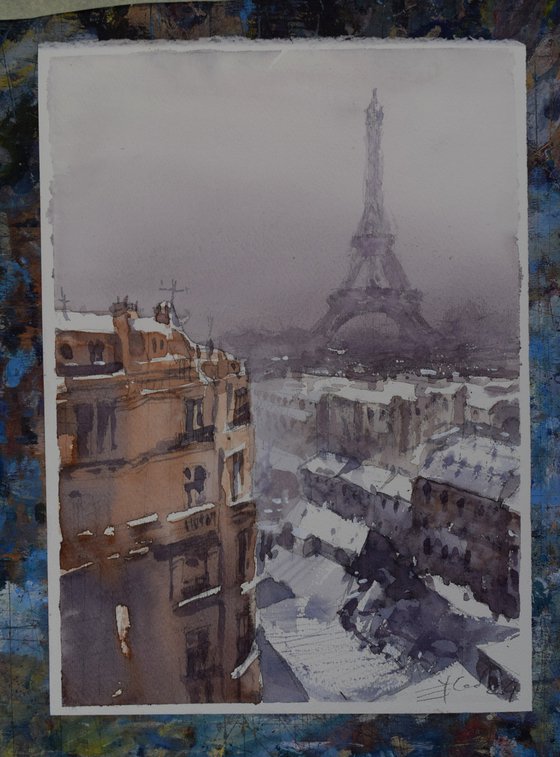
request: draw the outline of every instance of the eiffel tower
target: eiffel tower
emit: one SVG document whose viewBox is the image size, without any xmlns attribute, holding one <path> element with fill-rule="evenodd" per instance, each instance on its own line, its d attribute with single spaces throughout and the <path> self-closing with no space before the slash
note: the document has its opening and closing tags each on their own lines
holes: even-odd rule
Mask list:
<svg viewBox="0 0 560 757">
<path fill-rule="evenodd" d="M 377 99 L 377 90 L 373 90 L 372 99 L 366 111 L 367 149 L 367 163 L 365 179 L 365 205 L 357 232 L 352 239 L 351 261 L 348 275 L 339 287 L 327 297 L 328 310 L 313 328 L 313 334 L 329 342 L 345 324 L 358 316 L 369 314 L 383 314 L 395 324 L 399 334 L 395 339 L 395 350 L 432 346 L 436 333 L 423 317 L 420 310 L 421 292 L 411 288 L 405 273 L 393 250 L 394 236 L 390 231 L 383 206 L 381 140 L 381 128 L 384 112 Z M 364 333 L 363 337 L 373 348 L 380 340 L 380 333 Z"/>
</svg>

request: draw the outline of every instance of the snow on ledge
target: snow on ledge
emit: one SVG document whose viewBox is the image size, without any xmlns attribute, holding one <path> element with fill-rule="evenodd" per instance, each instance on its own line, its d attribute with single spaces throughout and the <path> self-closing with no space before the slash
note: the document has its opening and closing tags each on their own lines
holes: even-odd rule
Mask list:
<svg viewBox="0 0 560 757">
<path fill-rule="evenodd" d="M 177 522 L 183 520 L 192 515 L 215 508 L 215 503 L 208 503 L 202 505 L 193 507 L 182 511 L 178 511 L 170 513 L 167 517 L 167 522 Z"/>
<path fill-rule="evenodd" d="M 257 646 L 254 641 L 250 652 L 246 659 L 231 673 L 231 679 L 237 679 L 241 678 L 248 669 L 253 662 L 259 657 L 259 651 Z"/>
<path fill-rule="evenodd" d="M 135 527 L 152 523 L 156 522 L 158 520 L 158 516 L 157 512 L 149 515 L 140 518 L 127 521 L 127 525 L 130 527 Z"/>
<path fill-rule="evenodd" d="M 190 603 L 218 594 L 221 590 L 221 585 L 205 591 L 192 597 L 185 599 L 179 602 L 177 606 L 180 608 Z"/>
</svg>

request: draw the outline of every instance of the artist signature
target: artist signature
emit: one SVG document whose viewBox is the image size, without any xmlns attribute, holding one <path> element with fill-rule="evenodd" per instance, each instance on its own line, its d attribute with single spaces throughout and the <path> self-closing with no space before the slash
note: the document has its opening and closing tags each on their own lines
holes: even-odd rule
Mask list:
<svg viewBox="0 0 560 757">
<path fill-rule="evenodd" d="M 446 704 L 454 694 L 461 694 L 468 690 L 475 689 L 482 689 L 488 693 L 501 696 L 511 701 L 517 692 L 517 688 L 514 683 L 510 682 L 500 690 L 485 686 L 481 683 L 470 683 L 464 675 L 453 676 L 449 675 L 441 679 L 437 679 L 437 683 L 434 683 L 418 691 L 416 699 L 420 702 L 440 701 Z"/>
</svg>

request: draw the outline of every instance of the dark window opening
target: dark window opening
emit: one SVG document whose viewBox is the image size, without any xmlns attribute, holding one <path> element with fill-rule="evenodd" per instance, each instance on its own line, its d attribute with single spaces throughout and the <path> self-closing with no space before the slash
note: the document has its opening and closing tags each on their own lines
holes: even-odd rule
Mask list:
<svg viewBox="0 0 560 757">
<path fill-rule="evenodd" d="M 248 656 L 252 648 L 253 636 L 253 623 L 249 611 L 245 611 L 237 615 L 237 666 L 241 665 Z"/>
<path fill-rule="evenodd" d="M 199 500 L 204 490 L 207 477 L 207 472 L 203 466 L 198 465 L 194 469 L 194 475 L 189 467 L 184 469 L 184 475 L 187 481 L 184 485 L 184 489 L 187 494 L 188 500 L 188 506 L 192 506 L 193 492 L 199 495 L 197 499 Z"/>
<path fill-rule="evenodd" d="M 203 628 L 187 632 L 186 637 L 187 656 L 186 667 L 187 680 L 200 679 L 205 677 L 209 669 L 209 655 L 210 651 L 209 634 L 208 628 Z"/>
<path fill-rule="evenodd" d="M 430 499 L 432 489 L 431 484 L 427 481 L 426 480 L 422 488 L 423 493 L 426 499 Z"/>
<path fill-rule="evenodd" d="M 250 421 L 250 410 L 248 390 L 247 387 L 242 387 L 235 390 L 234 401 L 233 423 L 235 426 L 248 424 Z"/>
<path fill-rule="evenodd" d="M 80 458 L 87 457 L 90 453 L 90 437 L 93 427 L 94 413 L 93 406 L 89 404 L 77 404 L 74 409 L 77 426 L 77 445 L 78 455 Z"/>
<path fill-rule="evenodd" d="M 247 559 L 249 547 L 249 533 L 245 530 L 239 533 L 237 537 L 238 555 L 237 568 L 238 578 L 242 580 L 245 576 L 247 568 Z"/>
<path fill-rule="evenodd" d="M 432 552 L 431 541 L 429 537 L 424 540 L 423 545 L 423 551 L 425 555 L 431 555 Z"/>
<path fill-rule="evenodd" d="M 97 452 L 101 453 L 105 450 L 107 431 L 110 430 L 110 449 L 114 451 L 117 447 L 116 442 L 116 415 L 114 403 L 97 403 Z"/>
<path fill-rule="evenodd" d="M 243 490 L 244 476 L 244 457 L 243 450 L 232 454 L 231 471 L 231 495 L 233 502 L 237 499 Z"/>
<path fill-rule="evenodd" d="M 103 342 L 99 340 L 94 341 L 96 342 L 90 341 L 88 343 L 88 347 L 90 358 L 90 362 L 93 366 L 93 364 L 99 362 L 103 362 L 103 354 L 105 346 Z"/>
<path fill-rule="evenodd" d="M 71 346 L 67 343 L 63 343 L 60 347 L 59 349 L 60 353 L 65 360 L 71 360 L 73 357 L 73 350 Z"/>
<path fill-rule="evenodd" d="M 203 414 L 203 399 L 187 399 L 185 405 L 185 429 L 184 440 L 186 443 L 199 442 L 208 442 L 213 441 L 214 435 L 214 425 L 205 426 Z"/>
</svg>

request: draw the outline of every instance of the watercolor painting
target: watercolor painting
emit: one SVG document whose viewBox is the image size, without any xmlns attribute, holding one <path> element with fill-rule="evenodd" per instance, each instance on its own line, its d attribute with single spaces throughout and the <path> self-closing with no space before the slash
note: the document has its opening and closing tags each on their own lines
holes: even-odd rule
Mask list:
<svg viewBox="0 0 560 757">
<path fill-rule="evenodd" d="M 0 753 L 8 755 L 144 755 L 151 754 L 228 755 L 409 755 L 440 754 L 549 755 L 558 752 L 559 726 L 558 703 L 559 672 L 558 533 L 559 478 L 558 435 L 559 394 L 558 369 L 558 236 L 560 215 L 557 86 L 559 14 L 557 4 L 536 4 L 529 0 L 470 3 L 358 3 L 353 0 L 331 3 L 261 0 L 243 3 L 129 5 L 63 13 L 33 17 L 55 11 L 57 2 L 22 2 L 1 8 L 0 17 L 14 11 L 21 20 L 2 21 L 2 75 L 0 85 L 0 280 L 2 331 L 0 355 L 0 512 L 1 532 L 0 616 L 3 622 L 0 643 Z M 337 704 L 337 713 L 276 715 L 263 712 L 234 715 L 161 714 L 130 715 L 124 706 L 101 718 L 83 714 L 63 718 L 49 713 L 49 683 L 61 675 L 49 658 L 48 616 L 57 605 L 47 598 L 47 527 L 45 515 L 44 423 L 41 303 L 41 265 L 39 175 L 37 50 L 39 43 L 153 39 L 193 40 L 214 34 L 266 39 L 347 35 L 362 40 L 369 37 L 432 39 L 514 39 L 526 45 L 527 145 L 529 184 L 529 283 L 531 410 L 531 511 L 533 708 L 520 713 L 396 714 L 350 714 Z M 390 184 L 395 174 L 390 144 L 394 111 L 377 75 L 362 99 L 359 142 L 355 145 L 364 161 L 364 114 L 375 86 L 384 115 L 382 140 L 386 213 L 390 214 L 396 253 L 412 287 L 424 293 L 420 311 L 432 328 L 438 324 L 429 307 L 429 277 L 420 281 L 402 244 L 407 215 L 402 213 Z M 158 288 L 172 288 L 172 277 L 178 278 L 177 288 L 193 288 L 174 262 L 152 281 L 147 295 L 129 290 L 151 316 L 153 305 L 171 296 Z M 444 234 L 449 208 L 434 204 L 436 238 Z M 334 292 L 348 273 L 348 257 L 325 289 Z M 356 202 L 347 240 L 356 232 L 363 207 L 363 193 Z M 306 327 L 311 328 L 327 311 L 326 293 Z M 177 308 L 190 308 L 193 320 L 199 310 L 177 293 Z M 421 102 L 409 124 L 411 133 L 423 108 Z M 196 339 L 206 340 L 209 326 L 203 313 L 204 334 Z M 76 11 L 78 4 L 66 0 L 64 10 Z M 78 97 L 86 102 L 90 94 L 83 88 Z M 496 137 L 478 134 L 480 144 Z M 400 186 L 410 171 L 398 173 Z M 58 289 L 50 300 L 64 297 Z"/>
<path fill-rule="evenodd" d="M 266 706 L 279 713 L 292 706 L 309 712 L 342 706 L 363 711 L 520 710 L 531 698 L 528 580 L 527 360 L 523 233 L 524 173 L 516 156 L 524 134 L 515 84 L 522 80 L 523 50 L 511 45 L 387 48 L 334 42 L 323 46 L 193 48 L 45 47 L 42 76 L 46 123 L 42 123 L 45 213 L 51 224 L 54 279 L 45 267 L 46 410 L 51 578 L 50 596 L 58 598 L 60 616 L 51 633 L 51 650 L 59 650 L 60 688 L 50 681 L 55 708 L 188 707 Z M 459 131 L 448 145 L 437 142 L 438 100 L 469 74 L 475 57 L 494 72 L 454 116 Z M 485 130 L 501 136 L 481 151 L 471 110 L 486 106 Z M 410 110 L 421 100 L 434 107 L 406 137 Z M 461 144 L 467 157 L 450 171 L 447 159 Z M 72 96 L 80 86 L 88 89 L 88 104 Z M 331 90 L 319 87 L 327 69 Z M 253 93 L 260 84 L 268 107 Z M 118 57 L 121 77 L 110 81 Z M 433 228 L 444 216 L 448 231 Z"/>
</svg>

